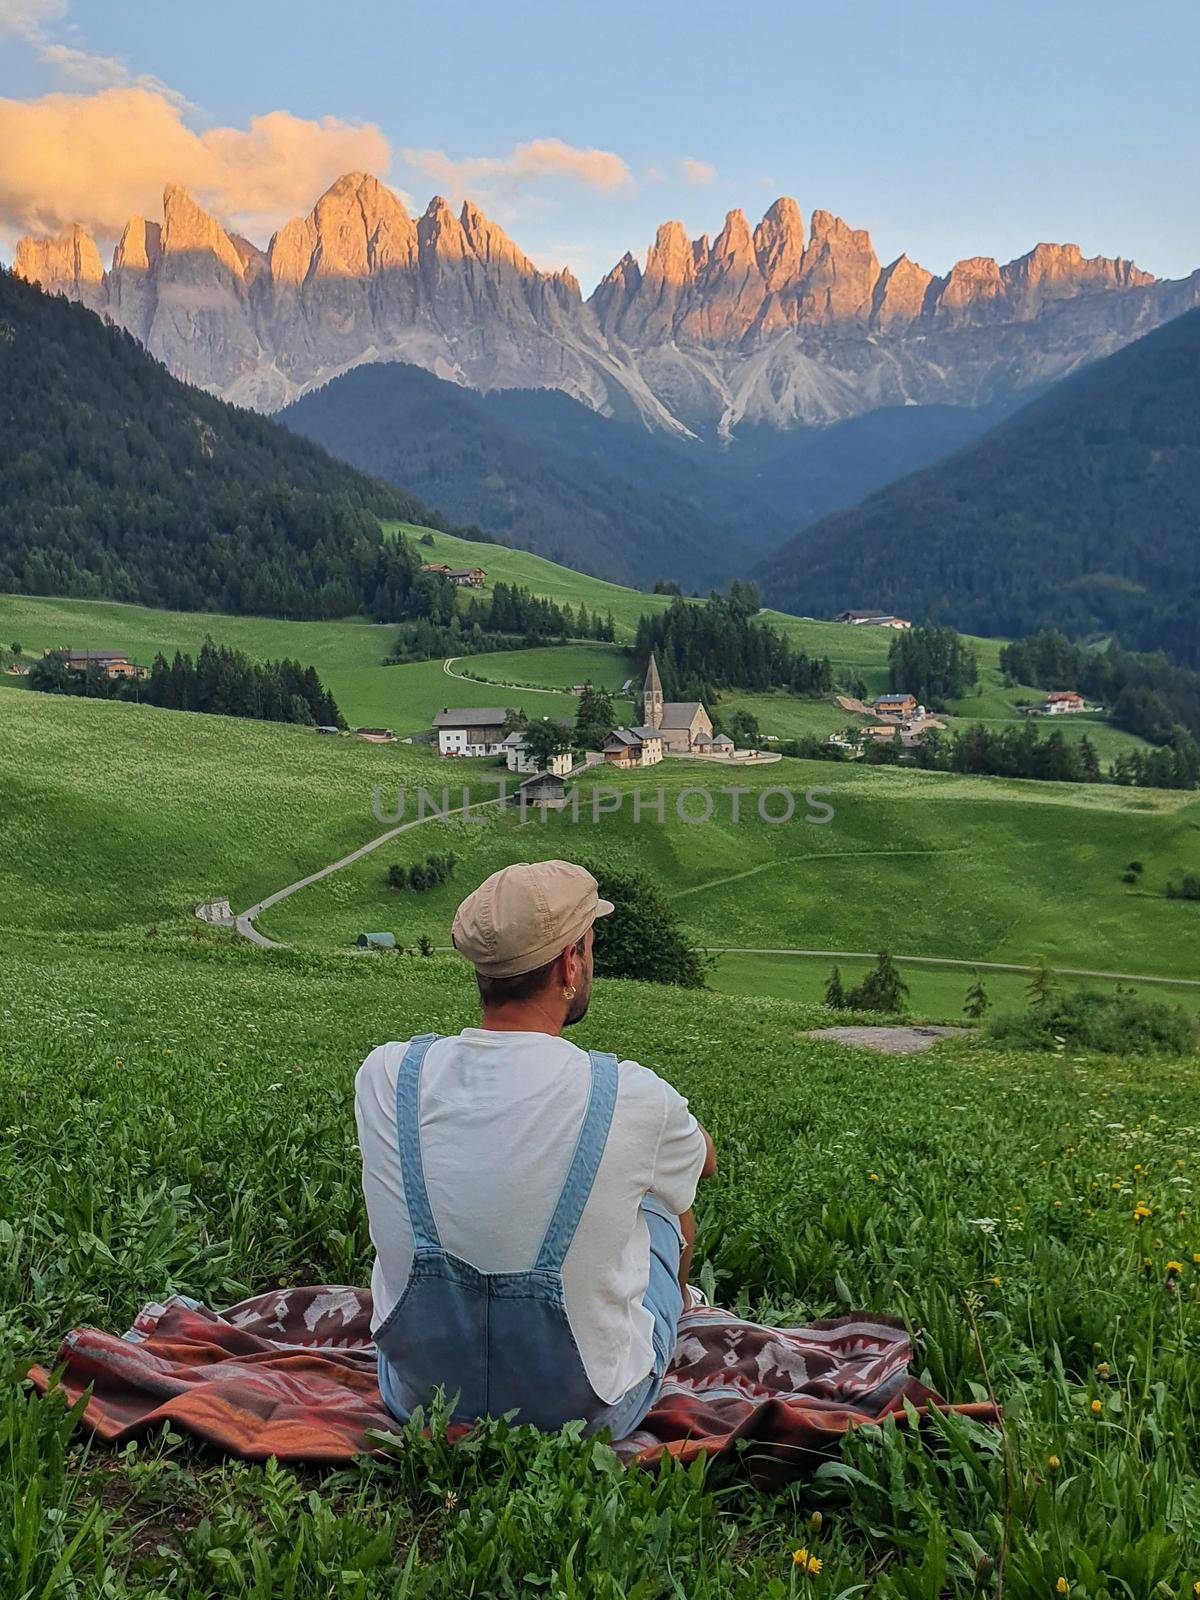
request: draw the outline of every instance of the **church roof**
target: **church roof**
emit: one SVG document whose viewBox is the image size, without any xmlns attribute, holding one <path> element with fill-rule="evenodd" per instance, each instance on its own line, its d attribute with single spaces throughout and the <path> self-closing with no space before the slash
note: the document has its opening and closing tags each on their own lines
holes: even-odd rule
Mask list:
<svg viewBox="0 0 1200 1600">
<path fill-rule="evenodd" d="M 652 652 L 644 685 L 644 692 L 661 694 L 662 687 L 656 663 L 655 655 Z"/>
<path fill-rule="evenodd" d="M 665 702 L 662 709 L 661 728 L 688 728 L 697 713 L 703 709 L 701 702 Z"/>
</svg>

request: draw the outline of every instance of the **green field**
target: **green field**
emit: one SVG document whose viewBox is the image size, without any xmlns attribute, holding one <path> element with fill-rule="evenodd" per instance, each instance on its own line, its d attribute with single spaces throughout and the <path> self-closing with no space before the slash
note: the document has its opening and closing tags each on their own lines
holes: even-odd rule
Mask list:
<svg viewBox="0 0 1200 1600">
<path fill-rule="evenodd" d="M 707 983 L 716 992 L 732 996 L 760 996 L 808 1004 L 821 1004 L 832 968 L 836 964 L 846 988 L 860 983 L 873 963 L 869 961 L 735 953 L 716 956 Z M 963 1013 L 964 996 L 975 980 L 974 970 L 903 961 L 900 972 L 908 988 L 910 1014 L 928 1021 L 968 1025 Z M 989 1015 L 1021 1011 L 1028 1003 L 1029 974 L 980 971 L 989 1002 Z M 1141 996 L 1177 1005 L 1194 1014 L 1200 1013 L 1200 987 L 1177 987 L 1145 983 L 1126 986 Z M 1078 987 L 1108 992 L 1110 984 L 1071 980 Z"/>
<path fill-rule="evenodd" d="M 663 884 L 688 932 L 703 945 L 812 949 L 891 950 L 897 953 L 1032 964 L 1040 956 L 1063 965 L 1137 974 L 1195 977 L 1195 907 L 1162 894 L 1170 873 L 1200 866 L 1200 802 L 1194 797 L 1118 789 L 965 778 L 900 770 L 783 761 L 767 767 L 737 771 L 668 761 L 644 773 L 590 775 L 579 780 L 580 822 L 565 814 L 521 821 L 516 811 L 427 824 L 384 847 L 377 854 L 272 908 L 261 927 L 275 939 L 306 944 L 347 943 L 364 927 L 389 929 L 408 942 L 425 933 L 444 946 L 459 887 L 457 880 L 423 895 L 395 894 L 384 883 L 389 862 L 416 860 L 433 848 L 453 849 L 469 882 L 512 860 L 558 856 L 643 865 Z M 811 785 L 824 789 L 836 815 L 828 825 L 805 824 L 802 797 L 790 824 L 765 824 L 757 817 L 758 792 L 783 785 L 801 797 Z M 713 789 L 713 818 L 702 827 L 683 823 L 676 812 L 680 791 L 708 783 Z M 592 795 L 597 783 L 625 798 L 617 815 L 595 814 Z M 737 825 L 722 785 L 746 785 Z M 1136 886 L 1122 883 L 1123 870 L 1137 858 L 1146 868 Z M 640 788 L 646 800 L 639 825 L 632 824 L 633 792 Z M 665 823 L 648 807 L 662 787 Z M 706 801 L 693 796 L 684 807 L 700 816 Z M 766 807 L 781 815 L 786 799 L 769 799 Z"/>
<path fill-rule="evenodd" d="M 458 1595 L 658 1600 L 869 1595 L 895 1600 L 995 1594 L 998 1564 L 1009 1600 L 1046 1600 L 1062 1578 L 1079 1597 L 1188 1597 L 1200 1570 L 1195 1467 L 1200 1444 L 1197 1062 L 1002 1053 L 971 1036 L 923 1057 L 883 1059 L 805 1037 L 846 1017 L 816 1005 L 830 962 L 721 956 L 708 994 L 602 980 L 579 1040 L 640 1057 L 681 1087 L 716 1139 L 721 1169 L 699 1198 L 696 1276 L 742 1314 L 783 1325 L 859 1307 L 896 1315 L 923 1331 L 918 1370 L 952 1400 L 996 1394 L 1008 1412 L 1006 1437 L 965 1424 L 931 1447 L 894 1426 L 858 1434 L 820 1477 L 772 1498 L 680 1470 L 622 1473 L 603 1450 L 489 1427 L 469 1447 L 409 1433 L 391 1462 L 337 1472 L 231 1465 L 167 1433 L 118 1453 L 81 1441 L 56 1399 L 31 1400 L 18 1375 L 80 1321 L 121 1332 L 144 1302 L 176 1291 L 219 1306 L 284 1282 L 366 1283 L 371 1266 L 351 1104 L 356 1064 L 380 1040 L 473 1021 L 474 985 L 457 958 L 351 954 L 359 924 L 444 940 L 453 903 L 502 861 L 561 854 L 648 867 L 695 938 L 712 945 L 858 949 L 1064 963 L 1195 977 L 1196 907 L 1162 897 L 1167 873 L 1200 864 L 1198 797 L 783 761 L 755 770 L 683 762 L 587 782 L 623 795 L 623 811 L 591 820 L 432 822 L 273 909 L 262 927 L 299 948 L 266 953 L 192 919 L 198 900 L 227 894 L 239 908 L 377 835 L 371 792 L 475 781 L 491 764 L 442 762 L 422 747 L 324 739 L 305 729 L 15 693 L 5 701 L 0 832 L 0 1354 L 6 1376 L 0 1392 L 0 1595 L 10 1600 L 435 1600 Z M 454 881 L 427 895 L 393 895 L 382 886 L 387 864 L 450 845 L 461 859 Z M 956 1020 L 969 974 L 904 967 L 916 1013 Z M 830 788 L 832 823 L 758 821 L 758 790 Z M 734 824 L 724 795 L 709 825 L 687 826 L 673 809 L 683 788 L 741 784 L 750 821 Z M 632 824 L 632 790 L 663 785 L 666 821 Z M 986 980 L 999 1008 L 1019 1004 L 1018 977 Z M 449 681 L 435 662 L 406 672 L 429 694 Z M 824 1567 L 802 1579 L 791 1553 L 804 1545 Z M 1146 867 L 1133 889 L 1119 875 L 1133 857 Z"/>
<path fill-rule="evenodd" d="M 646 594 L 564 567 L 532 553 L 495 544 L 470 541 L 437 531 L 397 525 L 414 540 L 416 552 L 424 562 L 444 562 L 453 566 L 480 566 L 488 573 L 484 589 L 473 593 L 489 594 L 497 581 L 524 587 L 535 593 L 576 607 L 581 603 L 604 616 L 612 610 L 619 642 L 632 640 L 640 616 L 668 608 L 670 598 Z M 431 546 L 417 542 L 428 535 L 432 540 Z M 464 604 L 469 604 L 470 591 L 464 591 Z"/>
<path fill-rule="evenodd" d="M 1200 868 L 1200 800 L 1187 794 L 1009 781 L 786 761 L 750 770 L 668 761 L 643 773 L 581 779 L 581 822 L 554 815 L 544 822 L 483 811 L 476 821 L 433 821 L 271 910 L 262 928 L 282 941 L 341 948 L 366 926 L 392 929 L 408 943 L 424 932 L 443 945 L 461 886 L 516 858 L 558 855 L 643 864 L 665 885 L 687 930 L 701 943 L 724 946 L 869 950 L 1027 963 L 1042 957 L 1067 965 L 1143 974 L 1194 976 L 1195 907 L 1162 895 L 1169 874 Z M 483 780 L 495 763 L 445 763 L 419 747 L 322 738 L 305 729 L 159 711 L 155 708 L 24 694 L 9 697 L 5 719 L 6 805 L 0 817 L 0 927 L 71 930 L 180 925 L 204 899 L 227 895 L 239 910 L 383 832 L 371 809 L 376 786 L 390 815 L 400 786 L 414 817 L 419 786 L 461 804 L 461 785 L 472 785 L 477 798 L 496 793 Z M 460 878 L 431 893 L 396 895 L 383 886 L 387 865 L 450 846 L 461 859 Z M 758 790 L 783 786 L 800 795 L 813 785 L 830 791 L 831 824 L 766 824 L 757 817 Z M 677 815 L 680 790 L 708 783 L 714 789 L 712 822 L 687 825 Z M 595 783 L 623 796 L 621 812 L 592 820 Z M 746 785 L 738 825 L 722 785 Z M 1134 858 L 1146 865 L 1140 882 L 1128 887 L 1120 875 Z M 647 800 L 640 824 L 632 824 L 633 792 L 641 787 Z M 662 786 L 664 824 L 650 806 Z M 705 802 L 685 797 L 684 806 L 698 815 Z"/>
<path fill-rule="evenodd" d="M 615 694 L 630 677 L 634 667 L 630 653 L 617 645 L 581 643 L 532 649 L 482 653 L 454 658 L 454 671 L 483 679 L 497 684 L 569 689 L 588 681 Z"/>
<path fill-rule="evenodd" d="M 638 1054 L 686 1093 L 718 1144 L 720 1170 L 698 1201 L 697 1274 L 742 1314 L 786 1325 L 858 1306 L 899 1316 L 923 1331 L 919 1370 L 953 1400 L 996 1394 L 1008 1412 L 1007 1436 L 965 1424 L 928 1443 L 893 1425 L 850 1438 L 836 1467 L 773 1498 L 708 1480 L 702 1471 L 619 1472 L 602 1449 L 490 1427 L 469 1447 L 409 1432 L 391 1461 L 336 1472 L 230 1465 L 167 1432 L 119 1453 L 79 1441 L 58 1402 L 31 1400 L 14 1376 L 32 1355 L 49 1361 L 64 1331 L 82 1321 L 121 1331 L 145 1300 L 178 1291 L 219 1306 L 283 1282 L 366 1282 L 370 1260 L 351 1105 L 354 1068 L 375 1042 L 426 1027 L 452 1031 L 475 1016 L 469 973 L 453 958 L 360 960 L 263 954 L 211 934 L 196 942 L 0 936 L 7 991 L 0 1013 L 0 1233 L 4 1241 L 0 1434 L 8 1446 L 0 1494 L 0 1581 L 5 1595 L 88 1600 L 303 1600 L 549 1594 L 585 1600 L 874 1595 L 894 1600 L 994 1592 L 998 1565 L 1010 1600 L 1046 1600 L 1061 1579 L 1086 1597 L 1189 1595 L 1200 1558 L 1196 1500 L 1200 1237 L 1191 1194 L 1200 1170 L 1195 1064 L 1019 1057 L 966 1044 L 888 1062 L 802 1037 L 829 1018 L 801 1005 L 601 983 L 580 1042 Z M 791 1553 L 803 1545 L 824 1564 L 819 1576 L 799 1581 Z"/>
</svg>

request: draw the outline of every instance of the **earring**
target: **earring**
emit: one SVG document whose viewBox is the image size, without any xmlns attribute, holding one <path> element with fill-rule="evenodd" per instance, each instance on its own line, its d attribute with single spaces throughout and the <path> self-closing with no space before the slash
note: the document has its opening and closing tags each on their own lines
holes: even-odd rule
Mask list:
<svg viewBox="0 0 1200 1600">
<path fill-rule="evenodd" d="M 563 998 L 568 1001 L 572 1000 L 576 994 L 576 988 L 572 985 L 564 985 L 562 992 Z"/>
</svg>

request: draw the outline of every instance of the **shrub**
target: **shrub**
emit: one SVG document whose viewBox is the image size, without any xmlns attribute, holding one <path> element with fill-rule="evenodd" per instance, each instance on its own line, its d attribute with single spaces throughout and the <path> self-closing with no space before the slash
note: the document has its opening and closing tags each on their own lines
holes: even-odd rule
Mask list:
<svg viewBox="0 0 1200 1600">
<path fill-rule="evenodd" d="M 668 900 L 650 877 L 639 869 L 615 869 L 584 861 L 598 881 L 601 895 L 614 903 L 614 913 L 595 922 L 594 960 L 597 976 L 629 978 L 696 989 L 705 987 L 706 957 L 686 940 Z"/>
<path fill-rule="evenodd" d="M 1142 997 L 1120 986 L 1111 994 L 1076 988 L 1022 1013 L 1000 1015 L 987 1024 L 988 1037 L 1011 1048 L 1053 1050 L 1072 1048 L 1120 1055 L 1154 1053 L 1186 1056 L 1200 1045 L 1200 1028 L 1180 1007 Z"/>
<path fill-rule="evenodd" d="M 439 854 L 435 853 L 428 856 L 423 864 L 419 862 L 407 867 L 399 863 L 394 863 L 388 868 L 387 881 L 389 889 L 422 892 L 436 887 L 453 876 L 457 861 L 453 853 Z"/>
<path fill-rule="evenodd" d="M 1178 881 L 1168 882 L 1165 891 L 1167 898 L 1200 901 L 1200 877 L 1194 874 L 1184 873 Z"/>
<path fill-rule="evenodd" d="M 1126 871 L 1122 876 L 1122 881 L 1127 884 L 1136 884 L 1138 881 L 1138 874 L 1132 871 Z"/>
<path fill-rule="evenodd" d="M 878 954 L 876 965 L 857 987 L 846 993 L 844 1005 L 851 1010 L 896 1013 L 903 1011 L 909 991 L 896 968 L 890 953 L 885 950 Z"/>
</svg>

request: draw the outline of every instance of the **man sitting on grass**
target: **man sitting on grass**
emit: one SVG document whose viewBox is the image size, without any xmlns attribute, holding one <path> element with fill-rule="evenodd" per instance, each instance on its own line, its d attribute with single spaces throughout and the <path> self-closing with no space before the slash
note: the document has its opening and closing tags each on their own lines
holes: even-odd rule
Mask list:
<svg viewBox="0 0 1200 1600">
<path fill-rule="evenodd" d="M 376 1259 L 372 1281 L 380 1389 L 388 1407 L 401 1421 L 443 1389 L 458 1421 L 508 1413 L 549 1432 L 576 1418 L 619 1439 L 635 1429 L 656 1397 L 675 1345 L 677 1317 L 695 1293 L 686 1287 L 695 1230 L 691 1210 L 698 1181 L 716 1171 L 712 1141 L 675 1090 L 645 1066 L 578 1048 L 561 1035 L 587 1012 L 593 975 L 593 921 L 612 912 L 590 873 L 568 862 L 513 865 L 492 875 L 459 906 L 451 932 L 455 948 L 475 967 L 483 1023 L 450 1037 L 427 1034 L 374 1049 L 357 1073 L 356 1106 L 364 1190 Z"/>
</svg>

